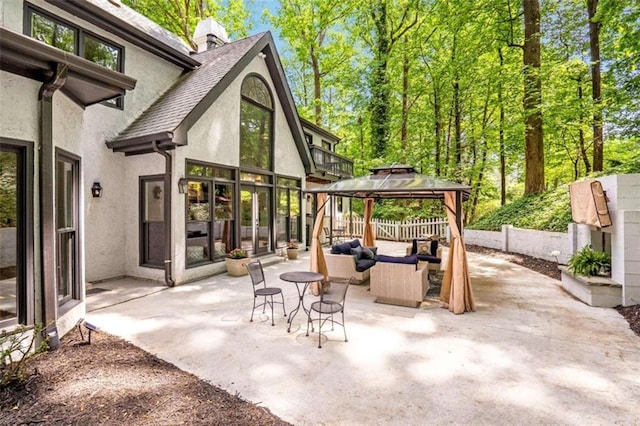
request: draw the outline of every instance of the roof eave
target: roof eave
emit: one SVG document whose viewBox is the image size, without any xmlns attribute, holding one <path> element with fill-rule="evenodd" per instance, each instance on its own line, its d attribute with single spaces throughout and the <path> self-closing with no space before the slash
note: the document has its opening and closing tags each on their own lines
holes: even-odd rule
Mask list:
<svg viewBox="0 0 640 426">
<path fill-rule="evenodd" d="M 116 18 L 103 9 L 97 6 L 82 0 L 45 0 L 48 2 L 84 20 L 120 37 L 125 40 L 185 69 L 191 70 L 196 68 L 201 63 L 188 55 L 158 40 L 134 26 L 126 22 Z"/>
<path fill-rule="evenodd" d="M 332 140 L 336 144 L 340 142 L 341 138 L 320 126 L 302 117 L 299 117 L 301 123 L 303 128 L 308 127 L 320 135 Z"/>
<path fill-rule="evenodd" d="M 126 90 L 133 90 L 137 83 L 135 79 L 92 62 L 3 27 L 0 27 L 0 69 L 35 80 L 42 82 L 47 81 L 53 74 L 57 64 L 62 64 L 68 67 L 68 76 L 67 81 L 61 90 L 82 107 L 87 106 L 125 94 Z"/>
<path fill-rule="evenodd" d="M 124 155 L 132 155 L 143 154 L 154 151 L 152 147 L 154 142 L 162 149 L 174 149 L 178 146 L 182 146 L 182 144 L 175 141 L 174 133 L 170 132 L 162 132 L 151 135 L 147 135 L 126 139 L 107 141 L 106 146 L 116 152 L 121 152 L 126 154 Z"/>
</svg>

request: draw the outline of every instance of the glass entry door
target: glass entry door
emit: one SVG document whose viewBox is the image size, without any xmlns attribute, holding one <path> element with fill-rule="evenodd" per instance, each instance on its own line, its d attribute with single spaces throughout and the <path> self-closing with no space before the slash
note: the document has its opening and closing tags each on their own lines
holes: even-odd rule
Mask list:
<svg viewBox="0 0 640 426">
<path fill-rule="evenodd" d="M 256 186 L 244 185 L 241 188 L 241 245 L 243 249 L 247 251 L 249 255 L 258 255 L 271 251 L 271 219 L 270 215 L 271 209 L 270 201 L 271 199 L 270 188 Z"/>
<path fill-rule="evenodd" d="M 0 145 L 0 176 L 1 180 L 0 189 L 0 328 L 17 323 L 21 298 L 19 294 L 21 289 L 25 288 L 23 271 L 24 257 L 23 238 L 24 216 L 22 196 L 26 191 L 23 185 L 23 177 L 25 173 L 23 162 L 23 153 L 20 149 Z"/>
<path fill-rule="evenodd" d="M 164 210 L 163 177 L 143 177 L 140 182 L 141 224 L 141 260 L 140 264 L 147 267 L 164 267 Z"/>
</svg>

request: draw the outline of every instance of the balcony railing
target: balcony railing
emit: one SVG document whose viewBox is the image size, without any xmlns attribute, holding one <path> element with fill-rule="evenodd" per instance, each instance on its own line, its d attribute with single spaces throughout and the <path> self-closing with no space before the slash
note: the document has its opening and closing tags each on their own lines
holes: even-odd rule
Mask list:
<svg viewBox="0 0 640 426">
<path fill-rule="evenodd" d="M 353 178 L 353 161 L 337 154 L 324 149 L 320 147 L 311 145 L 310 147 L 311 153 L 315 163 L 316 169 L 321 172 L 325 172 L 336 176 L 342 179 L 347 178 Z"/>
</svg>

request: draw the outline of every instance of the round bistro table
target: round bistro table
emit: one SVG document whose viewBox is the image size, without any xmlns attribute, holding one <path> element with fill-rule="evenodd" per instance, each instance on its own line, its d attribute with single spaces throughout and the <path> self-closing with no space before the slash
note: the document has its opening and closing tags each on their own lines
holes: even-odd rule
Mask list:
<svg viewBox="0 0 640 426">
<path fill-rule="evenodd" d="M 319 273 L 307 271 L 289 271 L 291 272 L 286 272 L 280 275 L 280 279 L 287 282 L 291 282 L 295 284 L 298 292 L 299 298 L 297 307 L 290 312 L 288 320 L 289 324 L 287 332 L 290 332 L 291 326 L 293 319 L 302 305 L 304 312 L 308 314 L 308 311 L 304 305 L 304 295 L 310 283 L 315 282 L 319 282 L 324 280 L 324 275 Z"/>
</svg>

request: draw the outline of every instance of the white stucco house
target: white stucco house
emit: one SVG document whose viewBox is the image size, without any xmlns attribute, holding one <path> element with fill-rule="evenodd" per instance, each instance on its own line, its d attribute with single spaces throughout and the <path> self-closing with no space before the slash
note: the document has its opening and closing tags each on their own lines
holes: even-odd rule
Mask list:
<svg viewBox="0 0 640 426">
<path fill-rule="evenodd" d="M 85 313 L 85 283 L 125 276 L 162 280 L 170 286 L 225 272 L 225 253 L 241 246 L 252 256 L 272 255 L 289 240 L 306 241 L 307 210 L 313 206 L 302 194 L 308 179 L 319 183 L 352 176 L 352 162 L 333 153 L 338 138 L 312 123 L 301 124 L 272 38 L 269 32 L 230 42 L 222 28 L 212 20 L 203 21 L 195 32 L 199 52 L 193 52 L 179 38 L 116 0 L 10 0 L 0 3 L 0 195 L 3 206 L 0 210 L 0 331 L 20 325 L 45 324 L 49 333 L 64 335 Z"/>
</svg>

